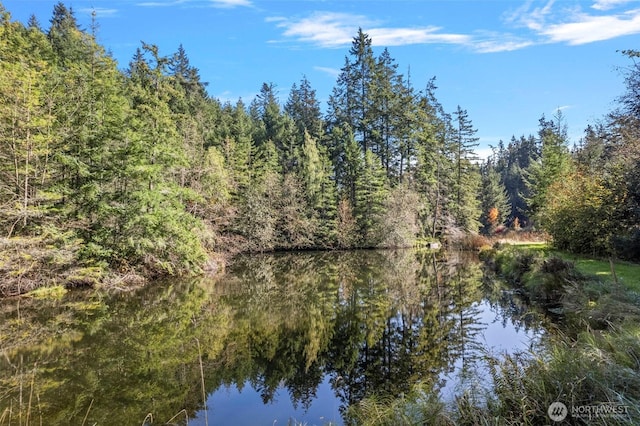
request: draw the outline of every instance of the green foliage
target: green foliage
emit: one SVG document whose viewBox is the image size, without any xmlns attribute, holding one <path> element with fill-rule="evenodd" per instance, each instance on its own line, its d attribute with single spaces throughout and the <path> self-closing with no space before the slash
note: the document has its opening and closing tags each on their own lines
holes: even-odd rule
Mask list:
<svg viewBox="0 0 640 426">
<path fill-rule="evenodd" d="M 510 282 L 518 285 L 522 285 L 525 274 L 529 273 L 542 262 L 542 254 L 536 251 L 530 250 L 522 250 L 517 247 L 509 247 L 497 252 L 494 260 L 495 264 L 495 269 Z"/>
<path fill-rule="evenodd" d="M 493 379 L 495 383 L 495 399 L 493 403 L 493 414 L 500 417 L 507 424 L 538 424 L 548 422 L 547 408 L 554 402 L 559 401 L 570 407 L 611 403 L 629 406 L 627 415 L 611 416 L 601 420 L 607 425 L 632 424 L 638 422 L 637 397 L 628 389 L 637 389 L 640 383 L 636 363 L 630 368 L 621 362 L 626 354 L 638 351 L 637 342 L 626 330 L 614 331 L 603 339 L 595 334 L 588 332 L 583 333 L 575 343 L 571 344 L 564 338 L 551 338 L 545 356 L 541 356 L 531 352 L 507 357 L 503 362 L 497 362 L 492 371 Z"/>
<path fill-rule="evenodd" d="M 477 159 L 474 149 L 478 144 L 478 139 L 475 135 L 476 131 L 473 127 L 468 115 L 467 111 L 458 106 L 455 114 L 455 130 L 450 147 L 454 172 L 452 189 L 454 193 L 450 200 L 450 209 L 456 225 L 466 231 L 476 232 L 479 227 L 479 219 L 481 214 L 478 196 L 480 184 L 480 175 L 478 169 L 474 164 Z"/>
<path fill-rule="evenodd" d="M 373 54 L 371 38 L 360 29 L 355 38 L 329 103 L 329 115 L 323 118 L 312 84 L 305 78 L 291 89 L 286 105 L 280 106 L 275 85 L 265 83 L 247 109 L 242 101 L 224 105 L 207 95 L 206 86 L 181 45 L 173 55 L 162 55 L 157 45 L 142 43 L 123 72 L 95 38 L 95 21 L 89 33 L 79 27 L 72 9 L 56 4 L 46 33 L 33 19 L 27 29 L 3 10 L 0 25 L 0 139 L 0 225 L 5 235 L 32 237 L 51 225 L 69 231 L 79 240 L 78 256 L 83 268 L 111 268 L 126 272 L 160 275 L 199 271 L 210 249 L 225 251 L 410 245 L 416 234 L 438 236 L 450 227 L 475 228 L 477 217 L 477 174 L 471 162 L 474 137 L 466 112 L 458 111 L 458 131 L 435 98 L 433 80 L 424 94 L 416 92 L 386 49 L 378 56 Z"/>
<path fill-rule="evenodd" d="M 379 245 L 384 237 L 382 233 L 382 224 L 384 209 L 384 203 L 387 193 L 387 188 L 384 169 L 379 162 L 378 158 L 370 151 L 366 151 L 364 158 L 363 166 L 357 177 L 355 184 L 355 193 L 354 216 L 358 225 L 360 237 L 359 245 L 363 247 L 374 247 Z"/>
<path fill-rule="evenodd" d="M 559 109 L 553 120 L 546 120 L 544 116 L 540 119 L 539 139 L 540 149 L 540 157 L 532 160 L 527 171 L 526 182 L 531 195 L 527 202 L 531 213 L 535 215 L 546 205 L 549 189 L 553 183 L 562 179 L 571 169 L 571 159 L 567 145 L 567 130 L 562 113 Z"/>
<path fill-rule="evenodd" d="M 443 402 L 430 390 L 416 384 L 410 393 L 399 398 L 372 396 L 349 407 L 346 416 L 350 423 L 365 426 L 400 426 L 423 425 L 443 426 L 453 424 Z"/>
<path fill-rule="evenodd" d="M 619 225 L 611 220 L 616 217 L 616 212 L 625 197 L 625 193 L 617 193 L 608 188 L 601 178 L 596 175 L 576 173 L 565 176 L 550 186 L 546 204 L 541 211 L 540 217 L 544 220 L 545 228 L 553 238 L 554 245 L 561 249 L 594 255 L 608 254 L 612 252 L 612 239 Z"/>
<path fill-rule="evenodd" d="M 482 176 L 481 205 L 482 215 L 480 219 L 482 226 L 482 231 L 487 234 L 492 234 L 500 226 L 506 222 L 511 212 L 511 208 L 505 186 L 500 182 L 500 177 L 493 167 L 486 165 L 481 170 Z"/>
<path fill-rule="evenodd" d="M 6 354 L 0 360 L 0 414 L 0 424 L 26 423 L 27 412 L 44 424 L 81 424 L 86 416 L 88 424 L 128 424 L 133 418 L 138 424 L 151 412 L 156 422 L 166 422 L 183 409 L 191 420 L 202 411 L 202 379 L 207 396 L 230 387 L 252 386 L 267 404 L 277 398 L 290 398 L 293 405 L 304 407 L 311 403 L 324 378 L 331 381 L 341 412 L 370 396 L 383 403 L 402 393 L 406 397 L 393 405 L 411 420 L 424 421 L 446 415 L 445 408 L 436 398 L 440 373 L 448 372 L 452 354 L 448 348 L 460 346 L 460 314 L 468 321 L 468 308 L 476 299 L 481 276 L 478 269 L 465 262 L 454 265 L 411 250 L 379 251 L 372 250 L 238 256 L 225 275 L 213 280 L 189 280 L 172 278 L 157 285 L 133 289 L 128 294 L 90 293 L 82 301 L 70 294 L 56 301 L 21 298 L 21 305 L 2 304 L 0 327 L 0 342 Z M 474 289 L 468 294 L 460 294 L 460 287 Z"/>
<path fill-rule="evenodd" d="M 416 239 L 419 232 L 419 213 L 421 209 L 421 200 L 419 194 L 414 191 L 405 184 L 401 184 L 390 190 L 384 201 L 384 211 L 380 226 L 381 226 L 383 237 L 381 244 L 384 247 L 410 247 L 415 245 Z"/>
</svg>

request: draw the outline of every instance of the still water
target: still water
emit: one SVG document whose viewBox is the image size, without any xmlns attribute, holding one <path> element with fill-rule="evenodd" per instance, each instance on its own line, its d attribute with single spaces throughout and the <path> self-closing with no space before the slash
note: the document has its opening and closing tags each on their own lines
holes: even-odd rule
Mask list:
<svg viewBox="0 0 640 426">
<path fill-rule="evenodd" d="M 343 424 L 345 408 L 372 393 L 397 396 L 408 392 L 417 382 L 436 391 L 448 402 L 465 391 L 478 392 L 489 380 L 481 367 L 484 356 L 525 349 L 543 332 L 537 319 L 517 297 L 493 281 L 484 279 L 480 263 L 460 253 L 436 254 L 411 250 L 271 254 L 238 257 L 223 276 L 214 279 L 160 282 L 135 291 L 114 293 L 73 291 L 58 301 L 19 299 L 1 301 L 0 310 L 0 424 L 97 425 L 187 424 L 192 425 L 312 425 Z"/>
</svg>

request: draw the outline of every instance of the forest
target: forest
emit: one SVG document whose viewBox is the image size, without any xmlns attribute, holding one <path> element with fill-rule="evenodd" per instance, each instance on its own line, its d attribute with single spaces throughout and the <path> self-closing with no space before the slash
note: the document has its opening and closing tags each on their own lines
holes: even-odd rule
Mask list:
<svg viewBox="0 0 640 426">
<path fill-rule="evenodd" d="M 97 39 L 95 17 L 91 29 L 80 28 L 72 9 L 58 2 L 46 29 L 33 17 L 25 24 L 12 20 L 10 13 L 0 6 L 0 296 L 14 295 L 47 285 L 85 286 L 109 281 L 120 284 L 167 275 L 196 274 L 217 268 L 221 258 L 238 253 L 281 250 L 407 247 L 437 240 L 456 245 L 477 234 L 494 235 L 526 229 L 547 233 L 556 247 L 573 252 L 635 260 L 640 257 L 640 51 L 622 51 L 630 63 L 623 73 L 627 92 L 617 95 L 617 108 L 586 129 L 580 141 L 568 141 L 566 122 L 560 111 L 551 118 L 541 116 L 537 134 L 512 138 L 508 143 L 500 142 L 488 159 L 478 159 L 476 130 L 466 110 L 459 106 L 449 113 L 438 100 L 435 77 L 418 85 L 401 72 L 387 48 L 375 54 L 370 36 L 361 30 L 355 35 L 326 107 L 322 107 L 308 78 L 292 84 L 286 100 L 281 100 L 276 86 L 265 82 L 253 100 L 226 104 L 208 95 L 206 84 L 182 47 L 167 55 L 155 44 L 142 43 L 122 70 Z"/>
</svg>

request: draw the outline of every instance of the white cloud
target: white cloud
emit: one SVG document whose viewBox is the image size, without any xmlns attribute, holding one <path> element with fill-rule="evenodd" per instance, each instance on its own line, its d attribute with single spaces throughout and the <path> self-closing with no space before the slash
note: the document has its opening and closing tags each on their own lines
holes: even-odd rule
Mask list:
<svg viewBox="0 0 640 426">
<path fill-rule="evenodd" d="M 619 6 L 620 5 L 628 3 L 635 0 L 596 0 L 592 6 L 590 7 L 596 10 L 604 11 L 612 9 Z"/>
<path fill-rule="evenodd" d="M 241 7 L 248 7 L 252 6 L 252 5 L 251 1 L 247 0 L 210 0 L 214 7 L 228 8 Z"/>
<path fill-rule="evenodd" d="M 341 47 L 350 43 L 358 28 L 371 23 L 365 16 L 328 12 L 315 12 L 308 17 L 297 20 L 290 20 L 286 18 L 279 17 L 275 18 L 267 18 L 267 22 L 277 22 L 276 26 L 284 29 L 283 36 L 296 39 L 299 41 L 312 43 L 320 47 L 330 48 Z"/>
<path fill-rule="evenodd" d="M 336 78 L 340 75 L 341 71 L 340 69 L 318 66 L 314 66 L 313 68 L 318 71 L 325 73 L 331 76 Z"/>
<path fill-rule="evenodd" d="M 560 2 L 556 5 L 555 0 L 545 0 L 541 2 L 530 0 L 504 17 L 506 22 L 533 31 L 534 35 L 543 38 L 536 40 L 536 43 L 566 43 L 570 45 L 576 45 L 590 43 L 640 33 L 640 9 L 633 9 L 621 10 L 620 6 L 626 5 L 639 0 L 595 0 L 590 8 L 597 12 L 586 13 L 581 7 Z M 612 13 L 611 9 L 616 9 L 617 13 Z"/>
<path fill-rule="evenodd" d="M 169 0 L 167 1 L 153 1 L 136 3 L 138 6 L 151 7 L 161 7 L 172 6 L 189 3 L 193 4 L 204 5 L 220 8 L 248 7 L 252 6 L 251 0 L 208 0 L 204 1 L 200 0 Z"/>
<path fill-rule="evenodd" d="M 506 13 L 502 18 L 506 24 L 521 29 L 516 32 L 494 32 L 475 30 L 467 34 L 461 33 L 451 33 L 438 26 L 402 27 L 386 27 L 364 15 L 330 12 L 315 12 L 305 17 L 299 18 L 272 17 L 266 19 L 281 29 L 284 40 L 310 44 L 323 48 L 337 48 L 350 45 L 359 27 L 371 37 L 373 46 L 395 46 L 417 44 L 450 44 L 462 46 L 478 53 L 490 53 L 516 51 L 533 45 L 549 43 L 565 43 L 571 45 L 585 44 L 633 34 L 640 34 L 640 8 L 620 12 L 618 7 L 640 0 L 594 0 L 591 13 L 584 12 L 581 7 L 554 0 L 529 0 L 517 8 Z M 615 7 L 618 13 L 604 12 Z M 224 0 L 240 2 L 244 0 Z"/>
<path fill-rule="evenodd" d="M 424 28 L 373 28 L 366 31 L 370 36 L 373 45 L 382 46 L 394 46 L 414 44 L 438 43 L 465 44 L 470 41 L 470 36 L 459 34 L 439 33 L 440 27 L 426 27 Z"/>
<path fill-rule="evenodd" d="M 137 3 L 137 6 L 150 7 L 155 7 L 172 6 L 185 3 L 189 0 L 171 0 L 169 1 L 157 1 L 145 2 Z"/>
<path fill-rule="evenodd" d="M 401 45 L 435 43 L 460 44 L 468 44 L 471 40 L 468 35 L 439 32 L 441 28 L 435 26 L 402 28 L 382 27 L 375 21 L 371 20 L 365 16 L 342 13 L 326 12 L 316 12 L 307 17 L 295 20 L 279 17 L 266 19 L 270 22 L 275 22 L 278 27 L 284 29 L 283 36 L 303 42 L 308 42 L 320 47 L 331 48 L 342 47 L 350 44 L 358 29 L 362 28 L 371 38 L 373 46 L 397 46 Z"/>
<path fill-rule="evenodd" d="M 616 15 L 594 16 L 581 13 L 574 17 L 572 21 L 564 23 L 548 25 L 546 28 L 540 30 L 540 34 L 544 35 L 552 42 L 565 42 L 571 45 L 577 45 L 606 40 L 618 37 L 640 33 L 640 9 L 637 9 Z"/>
<path fill-rule="evenodd" d="M 524 27 L 536 31 L 541 30 L 544 26 L 546 20 L 552 13 L 555 0 L 549 0 L 542 6 L 532 8 L 533 0 L 530 0 L 515 10 L 505 15 L 505 20 L 509 23 Z"/>
<path fill-rule="evenodd" d="M 491 53 L 511 51 L 519 50 L 535 44 L 532 40 L 514 36 L 511 34 L 497 34 L 493 33 L 488 35 L 478 35 L 472 39 L 468 46 L 478 53 Z"/>
<path fill-rule="evenodd" d="M 97 17 L 102 18 L 112 17 L 116 15 L 119 11 L 117 9 L 113 9 L 96 7 L 97 8 L 83 8 L 78 11 L 81 13 L 91 15 L 95 12 Z"/>
<path fill-rule="evenodd" d="M 479 147 L 474 149 L 475 153 L 478 157 L 478 161 L 476 162 L 481 162 L 487 160 L 492 154 L 493 156 L 493 148 L 489 147 Z"/>
</svg>

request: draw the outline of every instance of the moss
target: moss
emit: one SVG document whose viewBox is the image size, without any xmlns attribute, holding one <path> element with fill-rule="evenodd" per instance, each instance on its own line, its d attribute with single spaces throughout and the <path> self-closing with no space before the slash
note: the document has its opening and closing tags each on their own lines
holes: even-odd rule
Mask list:
<svg viewBox="0 0 640 426">
<path fill-rule="evenodd" d="M 69 288 L 88 287 L 93 288 L 102 282 L 105 276 L 105 271 L 102 267 L 96 266 L 92 266 L 90 267 L 86 267 L 73 269 L 65 279 L 65 287 Z"/>
<path fill-rule="evenodd" d="M 25 294 L 26 297 L 31 297 L 41 299 L 61 299 L 65 295 L 67 291 L 64 287 L 59 285 L 52 286 L 40 287 Z"/>
</svg>

